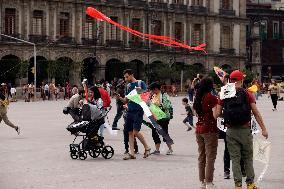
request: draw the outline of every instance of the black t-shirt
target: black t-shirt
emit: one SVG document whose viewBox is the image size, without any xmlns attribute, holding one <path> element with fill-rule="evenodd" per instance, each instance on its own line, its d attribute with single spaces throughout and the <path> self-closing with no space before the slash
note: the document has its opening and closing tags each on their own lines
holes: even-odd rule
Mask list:
<svg viewBox="0 0 284 189">
<path fill-rule="evenodd" d="M 3 101 L 6 99 L 5 95 L 3 95 L 0 91 L 0 100 L 4 100 Z"/>
<path fill-rule="evenodd" d="M 193 113 L 191 108 L 190 105 L 186 105 L 188 106 L 185 106 L 185 109 L 187 113 L 187 116 L 193 116 Z"/>
</svg>

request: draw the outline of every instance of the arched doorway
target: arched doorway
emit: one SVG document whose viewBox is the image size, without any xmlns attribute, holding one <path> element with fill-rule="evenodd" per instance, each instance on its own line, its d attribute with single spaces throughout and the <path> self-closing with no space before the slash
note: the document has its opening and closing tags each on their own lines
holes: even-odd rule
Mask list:
<svg viewBox="0 0 284 189">
<path fill-rule="evenodd" d="M 96 81 L 95 71 L 96 69 L 97 64 L 98 66 L 98 62 L 95 57 L 90 57 L 88 58 L 87 58 L 83 60 L 83 64 L 81 78 L 82 79 L 86 78 L 87 79 L 89 84 L 92 85 L 94 84 L 94 81 Z"/>
<path fill-rule="evenodd" d="M 145 70 L 144 63 L 141 61 L 136 59 L 134 60 L 133 60 L 126 64 L 126 67 L 133 70 L 135 78 L 138 79 L 144 79 L 145 74 L 144 76 Z"/>
<path fill-rule="evenodd" d="M 195 74 L 201 73 L 199 74 L 204 73 L 205 73 L 206 70 L 205 69 L 204 65 L 201 63 L 195 63 L 192 65 L 192 69 L 195 69 L 193 70 L 197 73 Z"/>
<path fill-rule="evenodd" d="M 123 78 L 123 72 L 126 66 L 125 67 L 125 63 L 122 63 L 120 60 L 116 59 L 111 59 L 106 62 L 105 79 L 106 81 L 110 81 L 114 79 L 115 77 L 118 78 Z"/>
<path fill-rule="evenodd" d="M 54 78 L 57 85 L 58 84 L 65 84 L 67 80 L 68 81 L 69 81 L 72 74 L 72 70 L 73 66 L 72 67 L 73 61 L 71 58 L 67 57 L 61 57 L 54 61 L 49 61 L 48 71 L 49 77 L 50 78 Z"/>
<path fill-rule="evenodd" d="M 153 61 L 155 62 L 150 63 L 152 64 L 146 65 L 146 77 L 148 78 L 148 82 L 150 83 L 158 80 L 163 79 L 162 76 L 163 71 L 160 71 L 164 68 L 168 66 L 164 65 L 163 67 L 163 63 L 160 61 Z"/>
<path fill-rule="evenodd" d="M 229 72 L 233 69 L 232 68 L 230 65 L 226 64 L 222 65 L 221 67 L 224 71 Z"/>
<path fill-rule="evenodd" d="M 42 56 L 38 56 L 36 57 L 37 71 L 36 70 L 37 78 L 37 86 L 43 82 L 47 82 L 48 80 L 48 62 L 46 58 Z M 29 62 L 28 73 L 28 83 L 34 83 L 34 57 L 32 57 Z"/>
<path fill-rule="evenodd" d="M 0 61 L 0 68 L 1 66 L 0 73 L 0 82 L 10 83 L 14 85 L 16 80 L 19 76 L 19 72 L 21 67 L 21 62 L 20 58 L 14 55 L 7 55 L 3 57 L 2 58 Z"/>
</svg>

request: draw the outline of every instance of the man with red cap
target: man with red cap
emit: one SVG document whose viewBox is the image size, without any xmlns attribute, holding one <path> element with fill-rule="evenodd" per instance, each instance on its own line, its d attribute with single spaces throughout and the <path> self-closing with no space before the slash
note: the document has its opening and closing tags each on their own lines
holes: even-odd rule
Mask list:
<svg viewBox="0 0 284 189">
<path fill-rule="evenodd" d="M 262 131 L 262 135 L 266 138 L 268 138 L 268 133 L 265 126 L 261 115 L 256 106 L 255 100 L 252 94 L 242 88 L 245 75 L 239 70 L 234 70 L 230 75 L 230 82 L 235 83 L 236 93 L 235 97 L 219 100 L 216 113 L 214 116 L 215 118 L 220 117 L 223 115 L 224 119 L 224 123 L 228 129 L 227 128 L 226 137 L 228 148 L 232 161 L 232 167 L 234 178 L 235 185 L 235 189 L 242 189 L 242 175 L 240 161 L 243 160 L 246 174 L 247 189 L 260 189 L 254 183 L 254 177 L 255 177 L 253 165 L 253 139 L 250 128 L 251 112 L 252 112 Z"/>
</svg>

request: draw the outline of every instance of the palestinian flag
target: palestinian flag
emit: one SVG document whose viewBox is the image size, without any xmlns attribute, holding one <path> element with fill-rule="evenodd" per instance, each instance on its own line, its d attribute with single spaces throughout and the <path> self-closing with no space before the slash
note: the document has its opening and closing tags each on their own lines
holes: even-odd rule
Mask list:
<svg viewBox="0 0 284 189">
<path fill-rule="evenodd" d="M 147 105 L 145 101 L 146 101 L 149 99 L 150 95 L 150 93 L 146 93 L 138 94 L 136 89 L 133 89 L 126 97 L 127 99 L 139 105 L 140 105 L 144 112 L 144 113 L 154 127 L 161 136 L 165 139 L 167 144 L 169 145 L 173 144 L 173 140 L 170 137 L 162 128 L 157 122 L 156 120 L 161 120 L 159 119 L 165 118 L 166 114 L 157 106 L 155 105 L 151 105 L 149 108 Z"/>
</svg>

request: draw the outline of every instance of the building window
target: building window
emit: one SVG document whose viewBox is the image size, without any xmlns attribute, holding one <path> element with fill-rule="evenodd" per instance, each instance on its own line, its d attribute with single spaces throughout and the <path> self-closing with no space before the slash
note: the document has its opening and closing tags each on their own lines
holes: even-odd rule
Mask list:
<svg viewBox="0 0 284 189">
<path fill-rule="evenodd" d="M 199 45 L 201 42 L 202 33 L 201 26 L 203 25 L 199 24 L 194 24 L 193 33 L 193 45 Z"/>
<path fill-rule="evenodd" d="M 182 23 L 180 22 L 175 22 L 175 38 L 178 40 L 182 40 Z"/>
<path fill-rule="evenodd" d="M 279 23 L 277 22 L 273 22 L 273 39 L 278 39 L 279 35 Z"/>
<path fill-rule="evenodd" d="M 267 39 L 267 22 L 268 21 L 264 20 L 262 22 L 261 20 L 260 27 L 260 31 L 261 39 L 263 40 Z"/>
<path fill-rule="evenodd" d="M 43 33 L 43 11 L 37 10 L 36 9 L 33 13 L 33 24 L 32 22 L 33 34 L 36 35 L 42 35 Z"/>
<path fill-rule="evenodd" d="M 229 10 L 233 9 L 232 2 L 233 4 L 232 0 L 221 0 L 220 4 L 221 2 L 221 9 Z"/>
<path fill-rule="evenodd" d="M 184 1 L 182 0 L 173 0 L 173 2 L 172 0 L 173 4 L 184 4 Z"/>
<path fill-rule="evenodd" d="M 108 24 L 109 29 L 110 39 L 113 40 L 119 40 L 119 29 L 115 26 L 110 24 L 109 26 Z M 110 19 L 114 21 L 114 22 L 118 22 L 118 17 L 110 17 Z"/>
<path fill-rule="evenodd" d="M 221 39 L 221 48 L 228 49 L 232 48 L 231 47 L 232 35 L 232 31 L 230 26 L 223 26 L 222 29 L 221 34 L 222 32 Z"/>
<path fill-rule="evenodd" d="M 152 0 L 151 2 L 164 3 L 164 0 Z"/>
<path fill-rule="evenodd" d="M 10 8 L 6 8 L 5 11 L 5 34 L 10 35 L 15 34 L 16 26 L 15 27 L 16 17 L 16 9 Z"/>
<path fill-rule="evenodd" d="M 195 6 L 203 6 L 203 0 L 192 0 L 192 5 Z"/>
<path fill-rule="evenodd" d="M 162 35 L 162 22 L 158 20 L 154 20 L 154 24 L 153 31 L 154 35 Z"/>
<path fill-rule="evenodd" d="M 91 17 L 87 15 L 86 20 L 85 26 L 84 35 L 86 39 L 93 39 L 93 35 L 94 21 Z"/>
<path fill-rule="evenodd" d="M 283 41 L 284 39 L 284 22 L 282 22 L 282 37 L 281 35 Z"/>
<path fill-rule="evenodd" d="M 136 18 L 134 18 L 132 19 L 132 23 L 131 27 L 133 30 L 140 31 L 140 19 Z M 136 42 L 140 41 L 140 38 L 134 35 L 132 35 L 131 38 L 131 40 Z"/>
<path fill-rule="evenodd" d="M 61 12 L 60 15 L 60 36 L 69 36 L 69 13 L 63 12 Z"/>
</svg>

